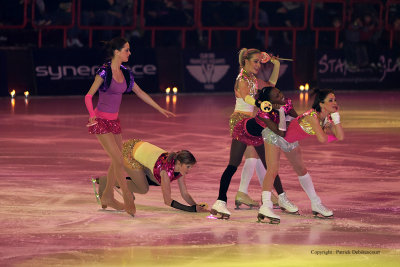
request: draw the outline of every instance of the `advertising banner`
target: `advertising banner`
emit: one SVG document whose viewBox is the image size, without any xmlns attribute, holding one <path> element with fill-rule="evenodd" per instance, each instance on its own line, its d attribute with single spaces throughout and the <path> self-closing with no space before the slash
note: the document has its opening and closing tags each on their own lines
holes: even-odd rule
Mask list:
<svg viewBox="0 0 400 267">
<path fill-rule="evenodd" d="M 86 94 L 94 80 L 96 71 L 105 61 L 105 52 L 94 49 L 52 49 L 46 48 L 44 49 L 37 49 L 33 50 L 34 69 L 37 87 L 37 91 L 39 95 L 77 95 Z M 140 53 L 133 54 L 125 65 L 133 71 L 135 80 L 141 88 L 145 89 L 158 90 L 157 66 L 154 51 L 142 49 Z"/>
<path fill-rule="evenodd" d="M 235 79 L 238 72 L 236 51 L 227 49 L 223 51 L 199 51 L 187 50 L 183 52 L 183 66 L 185 91 L 198 92 L 214 92 L 229 91 L 233 90 Z"/>
<path fill-rule="evenodd" d="M 400 73 L 400 63 L 393 51 L 385 51 L 380 54 L 377 62 L 368 62 L 368 64 L 363 67 L 351 65 L 347 61 L 343 50 L 317 50 L 317 73 L 318 85 L 322 88 L 343 89 L 388 89 L 399 88 L 398 77 Z"/>
<path fill-rule="evenodd" d="M 233 91 L 235 80 L 239 72 L 238 54 L 238 50 L 232 49 L 228 49 L 223 51 L 184 51 L 183 57 L 185 86 L 187 91 L 206 92 L 210 92 Z M 277 85 L 281 90 L 293 90 L 294 81 L 293 80 L 292 63 L 289 61 L 282 61 L 281 64 L 279 78 Z M 259 78 L 268 81 L 274 65 L 270 62 L 265 64 L 261 64 L 261 68 L 256 76 Z"/>
</svg>

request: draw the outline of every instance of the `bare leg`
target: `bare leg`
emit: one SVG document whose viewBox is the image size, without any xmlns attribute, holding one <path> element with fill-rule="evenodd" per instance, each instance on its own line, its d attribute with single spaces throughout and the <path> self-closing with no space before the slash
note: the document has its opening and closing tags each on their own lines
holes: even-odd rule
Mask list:
<svg viewBox="0 0 400 267">
<path fill-rule="evenodd" d="M 128 174 L 131 179 L 132 180 L 127 180 L 127 185 L 130 192 L 138 193 L 141 194 L 145 194 L 147 193 L 149 189 L 149 185 L 145 174 L 143 170 L 134 170 L 130 168 L 125 165 L 125 170 Z"/>
<path fill-rule="evenodd" d="M 279 169 L 280 153 L 280 148 L 274 145 L 266 143 L 264 143 L 265 148 L 266 164 L 268 166 L 266 174 L 263 183 L 263 191 L 270 191 L 272 190 L 275 178 L 278 173 Z"/>
<path fill-rule="evenodd" d="M 302 156 L 302 152 L 301 151 L 300 146 L 297 147 L 289 152 L 285 152 L 285 155 L 288 160 L 292 166 L 294 170 L 298 176 L 302 176 L 306 174 L 307 172 Z"/>
<path fill-rule="evenodd" d="M 125 176 L 123 174 L 123 168 L 122 170 L 123 163 L 121 150 L 122 146 L 122 138 L 120 134 L 116 135 L 109 133 L 107 134 L 96 135 L 99 141 L 111 159 L 111 165 L 109 169 L 109 175 L 107 179 L 107 184 L 101 199 L 102 205 L 107 205 L 113 208 L 118 209 L 125 209 L 126 212 L 132 215 L 136 212 L 136 210 L 132 196 L 127 187 Z M 121 189 L 123 194 L 124 204 L 117 201 L 114 197 L 113 188 L 116 182 L 117 182 Z"/>
</svg>

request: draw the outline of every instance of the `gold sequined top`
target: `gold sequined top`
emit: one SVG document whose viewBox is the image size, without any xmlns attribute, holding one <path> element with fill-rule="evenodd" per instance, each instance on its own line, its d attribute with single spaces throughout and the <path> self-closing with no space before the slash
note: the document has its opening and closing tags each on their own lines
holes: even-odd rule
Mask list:
<svg viewBox="0 0 400 267">
<path fill-rule="evenodd" d="M 311 125 L 306 119 L 305 121 L 305 117 L 309 115 L 309 116 L 313 116 L 319 118 L 316 116 L 318 116 L 317 112 L 313 109 L 310 110 L 302 114 L 302 117 L 298 119 L 299 124 L 302 129 L 308 134 L 310 135 L 314 135 L 316 134 Z"/>
<path fill-rule="evenodd" d="M 249 74 L 243 67 L 236 79 L 237 81 L 242 80 L 246 81 L 248 84 L 250 88 L 249 95 L 253 97 L 256 95 L 258 87 L 258 84 L 257 79 L 253 73 Z"/>
</svg>

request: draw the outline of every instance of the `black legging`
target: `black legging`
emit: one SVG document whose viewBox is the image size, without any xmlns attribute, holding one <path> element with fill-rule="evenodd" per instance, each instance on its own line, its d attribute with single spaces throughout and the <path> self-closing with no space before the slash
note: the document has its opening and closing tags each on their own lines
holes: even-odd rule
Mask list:
<svg viewBox="0 0 400 267">
<path fill-rule="evenodd" d="M 242 160 L 244 153 L 246 149 L 247 145 L 235 139 L 232 139 L 230 154 L 229 164 L 222 175 L 220 182 L 220 184 L 218 200 L 227 201 L 227 193 L 232 177 L 236 171 Z M 257 153 L 265 168 L 267 168 L 265 161 L 265 153 L 264 146 L 263 144 L 254 148 Z M 279 175 L 277 175 L 274 182 L 274 187 L 278 194 L 284 193 Z"/>
</svg>

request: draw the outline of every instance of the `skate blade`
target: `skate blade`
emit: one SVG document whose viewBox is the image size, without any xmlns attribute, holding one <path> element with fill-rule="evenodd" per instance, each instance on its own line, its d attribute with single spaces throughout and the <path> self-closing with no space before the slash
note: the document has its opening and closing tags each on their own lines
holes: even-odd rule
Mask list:
<svg viewBox="0 0 400 267">
<path fill-rule="evenodd" d="M 93 178 L 91 179 L 95 195 L 96 199 L 98 204 L 101 205 L 101 201 L 99 195 L 98 191 L 97 193 L 96 184 L 97 183 L 96 179 Z M 103 207 L 102 207 L 103 209 L 105 208 Z"/>
<path fill-rule="evenodd" d="M 322 220 L 326 219 L 327 220 L 334 219 L 334 216 L 333 215 L 329 216 L 325 216 L 317 212 L 313 211 L 314 218 L 319 219 L 324 219 Z"/>
<path fill-rule="evenodd" d="M 235 204 L 236 206 L 235 210 L 239 210 L 243 209 L 239 207 L 242 205 L 244 205 L 248 207 L 247 210 L 251 210 L 254 208 L 252 207 L 257 208 L 260 206 L 258 205 L 254 205 L 245 203 L 235 200 Z"/>
<path fill-rule="evenodd" d="M 300 215 L 299 211 L 293 212 L 291 212 L 285 209 L 280 207 L 281 210 L 285 213 L 291 215 Z"/>
<path fill-rule="evenodd" d="M 277 224 L 280 224 L 280 219 L 269 217 L 259 213 L 257 217 L 258 221 L 258 223 Z M 266 219 L 268 220 L 263 220 Z"/>
<path fill-rule="evenodd" d="M 216 209 L 211 209 L 210 214 L 211 212 L 212 217 L 218 219 L 227 220 L 231 217 L 230 216 L 229 214 L 221 213 L 215 210 Z"/>
</svg>

